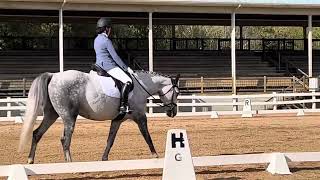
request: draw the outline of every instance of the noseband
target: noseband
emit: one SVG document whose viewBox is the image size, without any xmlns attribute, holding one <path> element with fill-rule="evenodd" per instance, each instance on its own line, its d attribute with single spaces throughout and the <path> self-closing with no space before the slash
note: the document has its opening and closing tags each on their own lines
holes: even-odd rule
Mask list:
<svg viewBox="0 0 320 180">
<path fill-rule="evenodd" d="M 165 93 L 163 94 L 159 94 L 159 96 L 164 96 L 170 92 L 171 91 L 173 91 L 171 99 L 171 102 L 166 104 L 165 103 L 162 105 L 159 106 L 163 107 L 168 107 L 171 112 L 176 106 L 177 108 L 177 104 L 173 102 L 173 100 L 175 93 L 179 94 L 179 87 L 178 87 L 176 83 L 173 83 L 171 88 Z M 176 88 L 178 89 L 178 92 L 175 91 L 175 87 Z"/>
</svg>

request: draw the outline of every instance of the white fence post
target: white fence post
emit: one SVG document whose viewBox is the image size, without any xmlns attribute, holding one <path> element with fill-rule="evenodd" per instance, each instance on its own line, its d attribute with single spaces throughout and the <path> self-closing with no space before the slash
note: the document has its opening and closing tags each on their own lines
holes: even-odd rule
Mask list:
<svg viewBox="0 0 320 180">
<path fill-rule="evenodd" d="M 7 97 L 8 102 L 7 103 L 7 107 L 10 108 L 11 106 L 11 101 L 10 103 L 11 97 Z M 8 110 L 7 113 L 7 117 L 12 117 L 11 110 Z"/>
<path fill-rule="evenodd" d="M 153 114 L 153 106 L 150 106 L 149 109 L 149 113 L 152 114 Z M 149 99 L 149 104 L 152 104 L 153 102 L 153 100 L 151 99 Z"/>
<path fill-rule="evenodd" d="M 316 100 L 315 91 L 312 91 L 312 100 Z M 316 109 L 316 103 L 314 101 L 312 104 L 312 109 Z"/>
<path fill-rule="evenodd" d="M 193 106 L 196 102 L 195 95 L 194 93 L 192 96 L 192 112 L 196 112 L 196 108 L 197 107 Z"/>
<path fill-rule="evenodd" d="M 275 103 L 277 102 L 277 97 L 275 96 L 273 98 L 273 103 Z M 273 110 L 277 110 L 277 105 L 275 104 L 273 106 Z M 276 93 L 276 92 L 271 93 L 275 95 Z"/>
<path fill-rule="evenodd" d="M 234 105 L 233 106 L 233 111 L 238 111 L 238 106 L 234 104 L 236 103 L 237 103 L 238 99 L 236 98 L 232 98 L 232 102 Z M 232 94 L 232 96 L 235 96 L 235 94 Z"/>
</svg>

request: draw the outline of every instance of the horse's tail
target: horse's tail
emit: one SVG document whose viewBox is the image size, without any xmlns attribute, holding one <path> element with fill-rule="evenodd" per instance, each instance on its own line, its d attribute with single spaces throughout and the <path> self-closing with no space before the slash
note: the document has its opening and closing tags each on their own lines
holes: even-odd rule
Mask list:
<svg viewBox="0 0 320 180">
<path fill-rule="evenodd" d="M 23 126 L 21 130 L 19 147 L 18 151 L 20 152 L 23 151 L 26 144 L 29 143 L 32 138 L 32 134 L 34 125 L 37 117 L 39 114 L 43 112 L 44 105 L 45 105 L 48 100 L 49 102 L 48 91 L 48 85 L 52 77 L 52 73 L 44 73 L 40 75 L 33 81 L 33 82 L 30 88 L 27 101 L 27 105 L 25 114 L 23 120 Z"/>
</svg>

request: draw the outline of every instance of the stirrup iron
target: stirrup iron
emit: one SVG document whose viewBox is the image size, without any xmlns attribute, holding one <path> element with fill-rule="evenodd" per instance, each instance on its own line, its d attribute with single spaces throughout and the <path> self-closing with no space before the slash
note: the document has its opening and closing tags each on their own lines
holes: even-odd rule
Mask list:
<svg viewBox="0 0 320 180">
<path fill-rule="evenodd" d="M 131 114 L 132 112 L 133 111 L 129 109 L 129 106 L 124 106 L 120 107 L 120 108 L 119 112 L 122 113 Z M 125 108 L 125 109 L 124 110 L 124 108 Z"/>
</svg>

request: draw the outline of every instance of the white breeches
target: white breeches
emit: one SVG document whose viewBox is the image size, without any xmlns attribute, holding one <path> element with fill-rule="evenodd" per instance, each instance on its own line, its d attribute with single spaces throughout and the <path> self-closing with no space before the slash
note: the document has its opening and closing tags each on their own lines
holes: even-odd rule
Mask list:
<svg viewBox="0 0 320 180">
<path fill-rule="evenodd" d="M 117 79 L 123 83 L 131 82 L 132 84 L 132 81 L 130 77 L 121 69 L 118 67 L 116 67 L 108 71 L 108 75 L 109 74 L 113 77 Z"/>
</svg>

